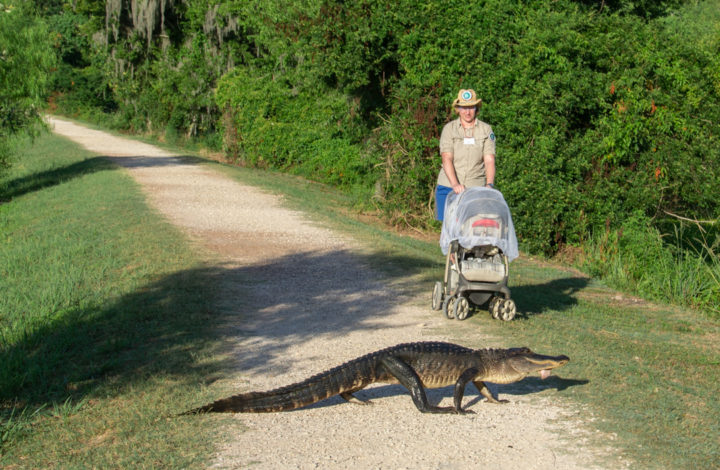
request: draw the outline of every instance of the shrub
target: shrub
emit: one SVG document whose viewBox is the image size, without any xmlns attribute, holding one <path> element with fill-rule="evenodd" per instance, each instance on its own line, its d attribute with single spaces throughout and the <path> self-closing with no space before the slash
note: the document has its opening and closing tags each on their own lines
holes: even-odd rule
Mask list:
<svg viewBox="0 0 720 470">
<path fill-rule="evenodd" d="M 96 106 L 117 105 L 116 122 L 132 129 L 165 132 L 167 138 L 198 137 L 217 142 L 216 129 L 221 129 L 227 153 L 244 164 L 298 173 L 363 195 L 380 209 L 392 223 L 433 228 L 433 189 L 440 164 L 436 140 L 443 124 L 454 117 L 449 107 L 459 88 L 474 88 L 485 101 L 478 117 L 492 125 L 498 140 L 496 183 L 510 205 L 521 244 L 528 251 L 552 255 L 568 245 L 580 245 L 604 229 L 618 230 L 629 214 L 642 213 L 655 223 L 667 213 L 711 221 L 719 216 L 720 159 L 715 158 L 720 112 L 720 51 L 718 0 L 697 3 L 682 0 L 589 2 L 582 0 L 484 0 L 471 8 L 461 1 L 362 0 L 347 3 L 330 0 L 271 2 L 257 0 L 148 2 L 154 8 L 165 8 L 161 23 L 133 24 L 126 0 L 105 11 L 93 3 L 80 2 L 77 10 L 91 17 L 79 29 L 77 16 L 58 23 L 58 31 L 79 31 L 104 38 L 85 60 L 72 59 L 82 41 L 71 38 L 60 42 L 67 67 L 59 69 L 58 83 L 75 82 L 75 96 Z M 111 100 L 99 99 L 101 90 L 111 90 Z"/>
<path fill-rule="evenodd" d="M 226 112 L 224 123 L 225 149 L 242 164 L 284 170 L 343 188 L 372 187 L 375 170 L 375 165 L 370 156 L 356 139 L 358 135 L 362 135 L 362 121 L 358 118 L 357 103 L 348 100 L 347 96 L 330 88 L 319 94 L 298 88 L 281 77 L 271 77 L 259 70 L 237 68 L 220 79 L 216 96 L 218 106 Z"/>
</svg>

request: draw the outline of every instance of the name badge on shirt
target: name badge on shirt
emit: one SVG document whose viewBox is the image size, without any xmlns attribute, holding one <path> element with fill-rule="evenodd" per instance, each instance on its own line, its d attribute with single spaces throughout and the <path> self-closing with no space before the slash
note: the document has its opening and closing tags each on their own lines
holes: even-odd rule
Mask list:
<svg viewBox="0 0 720 470">
<path fill-rule="evenodd" d="M 473 137 L 465 137 L 464 140 L 464 145 L 475 145 L 475 138 Z"/>
</svg>

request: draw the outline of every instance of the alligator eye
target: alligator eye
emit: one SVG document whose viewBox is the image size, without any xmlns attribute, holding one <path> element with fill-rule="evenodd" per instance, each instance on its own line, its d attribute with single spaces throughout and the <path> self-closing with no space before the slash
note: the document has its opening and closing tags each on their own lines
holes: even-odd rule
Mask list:
<svg viewBox="0 0 720 470">
<path fill-rule="evenodd" d="M 533 354 L 529 347 L 521 347 L 519 348 L 511 348 L 510 350 L 513 355 L 524 354 Z"/>
</svg>

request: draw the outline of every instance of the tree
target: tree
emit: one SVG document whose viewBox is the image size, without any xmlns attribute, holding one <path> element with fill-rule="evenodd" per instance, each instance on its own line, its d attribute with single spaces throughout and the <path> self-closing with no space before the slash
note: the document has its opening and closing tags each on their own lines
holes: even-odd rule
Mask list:
<svg viewBox="0 0 720 470">
<path fill-rule="evenodd" d="M 55 63 L 55 55 L 52 48 L 51 38 L 45 25 L 41 20 L 26 13 L 22 6 L 14 8 L 0 4 L 0 170 L 8 166 L 11 153 L 11 142 L 14 137 L 35 132 L 42 125 L 41 109 L 48 92 L 50 72 Z"/>
</svg>

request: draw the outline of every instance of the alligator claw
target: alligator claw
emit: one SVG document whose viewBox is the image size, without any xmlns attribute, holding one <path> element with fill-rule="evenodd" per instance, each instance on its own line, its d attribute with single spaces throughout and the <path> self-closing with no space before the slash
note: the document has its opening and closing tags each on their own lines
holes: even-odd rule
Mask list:
<svg viewBox="0 0 720 470">
<path fill-rule="evenodd" d="M 347 392 L 344 392 L 339 394 L 343 399 L 350 403 L 362 405 L 366 405 L 373 404 L 373 402 L 369 400 L 362 400 L 358 398 L 351 393 Z"/>
<path fill-rule="evenodd" d="M 488 403 L 499 404 L 505 404 L 510 403 L 510 401 L 505 399 L 497 400 L 499 399 L 488 399 L 486 400 Z"/>
</svg>

